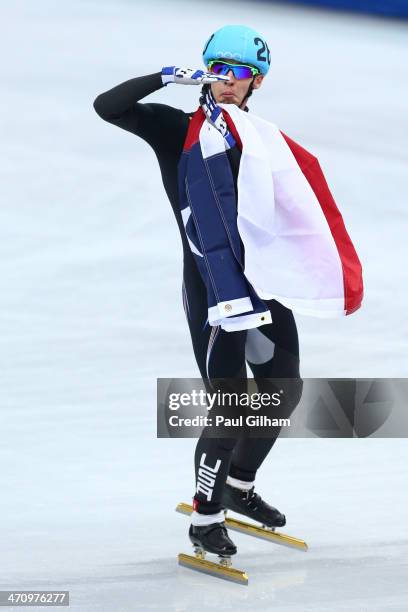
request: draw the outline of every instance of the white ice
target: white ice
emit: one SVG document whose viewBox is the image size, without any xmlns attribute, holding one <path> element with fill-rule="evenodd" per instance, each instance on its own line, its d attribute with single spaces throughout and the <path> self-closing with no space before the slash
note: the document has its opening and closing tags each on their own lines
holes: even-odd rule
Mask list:
<svg viewBox="0 0 408 612">
<path fill-rule="evenodd" d="M 180 239 L 153 152 L 139 139 L 100 120 L 91 106 L 96 95 L 125 80 L 172 64 L 199 66 L 203 40 L 225 22 L 244 22 L 262 30 L 270 42 L 273 69 L 251 102 L 251 111 L 272 121 L 319 157 L 364 267 L 365 301 L 361 311 L 338 322 L 298 317 L 303 376 L 404 377 L 407 372 L 407 219 L 407 25 L 400 22 L 254 3 L 98 1 L 16 2 L 1 4 L 1 104 L 0 306 L 1 380 L 0 513 L 1 589 L 66 589 L 71 591 L 71 608 L 83 611 L 183 610 L 262 610 L 312 612 L 407 611 L 407 446 L 405 440 L 279 440 L 259 474 L 257 486 L 262 495 L 288 515 L 287 531 L 309 541 L 309 553 L 301 553 L 235 534 L 239 552 L 234 563 L 250 574 L 248 588 L 176 567 L 176 553 L 191 551 L 187 536 L 188 519 L 173 512 L 177 502 L 192 499 L 194 440 L 157 440 L 155 428 L 155 378 L 198 376 L 182 306 Z M 197 106 L 197 89 L 171 86 L 149 97 L 190 111 Z"/>
</svg>

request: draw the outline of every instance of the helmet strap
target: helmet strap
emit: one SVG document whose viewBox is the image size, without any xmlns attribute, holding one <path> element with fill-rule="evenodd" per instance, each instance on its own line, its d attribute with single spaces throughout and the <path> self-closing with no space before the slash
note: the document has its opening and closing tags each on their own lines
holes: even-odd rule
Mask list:
<svg viewBox="0 0 408 612">
<path fill-rule="evenodd" d="M 240 105 L 239 106 L 240 109 L 243 110 L 242 106 L 252 94 L 253 90 L 253 86 L 256 76 L 257 75 L 254 75 L 249 86 L 247 91 L 242 100 Z"/>
</svg>

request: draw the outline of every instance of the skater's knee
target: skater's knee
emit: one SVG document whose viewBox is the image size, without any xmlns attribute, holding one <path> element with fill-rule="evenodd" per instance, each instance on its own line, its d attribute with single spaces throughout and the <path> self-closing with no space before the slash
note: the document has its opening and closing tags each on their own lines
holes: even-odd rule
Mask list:
<svg viewBox="0 0 408 612">
<path fill-rule="evenodd" d="M 232 451 L 237 443 L 237 439 L 235 438 L 219 438 L 218 441 L 219 448 L 226 451 Z"/>
<path fill-rule="evenodd" d="M 283 394 L 285 399 L 283 403 L 284 411 L 287 416 L 290 416 L 295 409 L 299 403 L 302 396 L 303 386 L 303 380 L 300 378 L 293 378 L 287 380 L 283 386 Z"/>
<path fill-rule="evenodd" d="M 293 410 L 299 403 L 302 396 L 303 388 L 303 380 L 300 378 L 295 378 L 288 381 L 288 391 L 289 401 Z"/>
<path fill-rule="evenodd" d="M 272 397 L 279 396 L 279 405 L 286 406 L 292 411 L 299 403 L 302 395 L 303 387 L 303 380 L 298 376 L 294 376 L 290 378 L 273 378 L 256 380 L 259 393 L 267 393 Z"/>
<path fill-rule="evenodd" d="M 301 400 L 303 388 L 303 380 L 300 378 L 292 378 L 290 379 L 285 379 L 280 381 L 280 387 L 278 392 L 279 398 L 279 404 L 276 410 L 276 416 L 283 418 L 289 418 Z"/>
</svg>

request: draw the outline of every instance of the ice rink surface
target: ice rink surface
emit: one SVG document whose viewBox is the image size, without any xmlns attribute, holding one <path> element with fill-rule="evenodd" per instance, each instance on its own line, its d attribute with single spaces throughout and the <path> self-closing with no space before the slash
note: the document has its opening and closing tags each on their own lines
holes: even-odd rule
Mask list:
<svg viewBox="0 0 408 612">
<path fill-rule="evenodd" d="M 177 567 L 176 553 L 191 551 L 187 537 L 188 519 L 173 512 L 176 504 L 193 496 L 193 440 L 157 440 L 155 428 L 155 378 L 198 376 L 182 306 L 180 238 L 152 150 L 135 137 L 99 120 L 91 105 L 96 95 L 129 78 L 160 70 L 163 65 L 200 65 L 201 46 L 211 32 L 227 22 L 246 23 L 264 32 L 272 52 L 272 72 L 250 102 L 250 111 L 271 121 L 319 157 L 364 267 L 365 300 L 361 311 L 340 321 L 297 318 L 301 347 L 302 376 L 403 377 L 407 375 L 407 147 L 407 25 L 400 22 L 253 3 L 193 3 L 117 1 L 16 2 L 1 6 L 2 156 L 0 222 L 0 430 L 0 540 L 2 589 L 65 589 L 71 592 L 71 609 L 85 611 L 186 610 L 262 610 L 312 612 L 404 612 L 408 609 L 407 440 L 280 439 L 259 474 L 257 490 L 288 516 L 287 532 L 306 539 L 311 549 L 304 554 L 234 533 L 239 552 L 234 565 L 249 572 L 249 587 L 235 585 Z M 170 86 L 148 98 L 189 110 L 197 108 L 197 88 Z"/>
</svg>

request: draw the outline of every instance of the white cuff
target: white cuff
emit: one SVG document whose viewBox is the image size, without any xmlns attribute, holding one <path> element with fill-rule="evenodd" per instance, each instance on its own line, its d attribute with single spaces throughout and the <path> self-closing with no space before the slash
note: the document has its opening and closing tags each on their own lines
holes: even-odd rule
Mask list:
<svg viewBox="0 0 408 612">
<path fill-rule="evenodd" d="M 227 301 L 220 302 L 215 306 L 208 309 L 208 313 L 209 323 L 211 325 L 220 320 L 224 318 L 244 313 L 253 311 L 253 308 L 251 300 L 248 296 Z"/>
<path fill-rule="evenodd" d="M 252 313 L 247 315 L 243 315 L 238 317 L 234 319 L 230 319 L 226 318 L 220 321 L 221 328 L 228 332 L 237 331 L 259 327 L 266 324 L 272 323 L 272 318 L 271 313 L 269 310 L 262 313 Z"/>
<path fill-rule="evenodd" d="M 215 514 L 208 514 L 210 515 L 201 514 L 195 511 L 191 515 L 191 521 L 192 525 L 197 526 L 204 526 L 212 524 L 216 522 L 220 523 L 225 520 L 225 516 L 223 510 Z"/>
<path fill-rule="evenodd" d="M 249 491 L 254 485 L 254 481 L 250 482 L 240 480 L 230 476 L 228 476 L 226 482 L 226 484 L 243 491 Z"/>
</svg>

